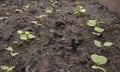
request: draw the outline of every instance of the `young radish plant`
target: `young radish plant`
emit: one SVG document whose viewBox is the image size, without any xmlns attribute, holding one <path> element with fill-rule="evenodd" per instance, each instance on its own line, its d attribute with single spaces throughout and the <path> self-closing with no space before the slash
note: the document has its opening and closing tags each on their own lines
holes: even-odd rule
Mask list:
<svg viewBox="0 0 120 72">
<path fill-rule="evenodd" d="M 101 70 L 104 72 L 108 72 L 103 68 L 100 66 L 107 63 L 107 58 L 103 56 L 100 56 L 96 54 L 92 54 L 91 57 L 92 61 L 97 65 L 94 65 L 90 68 L 94 69 Z"/>
<path fill-rule="evenodd" d="M 13 56 L 13 57 L 19 54 L 20 53 L 15 53 L 12 47 L 7 47 L 9 48 L 5 48 L 5 50 L 9 51 L 11 56 Z"/>
<path fill-rule="evenodd" d="M 54 8 L 46 8 L 45 13 L 48 14 L 52 14 L 54 10 L 52 9 Z"/>
<path fill-rule="evenodd" d="M 47 17 L 47 15 L 38 15 L 40 16 L 36 16 L 36 18 L 41 20 L 42 19 L 45 17 Z"/>
<path fill-rule="evenodd" d="M 58 2 L 57 0 L 51 0 L 51 4 L 52 8 L 55 8 Z"/>
<path fill-rule="evenodd" d="M 31 21 L 31 23 L 33 23 L 36 28 L 38 25 L 37 21 Z"/>
<path fill-rule="evenodd" d="M 13 72 L 13 69 L 16 67 L 14 66 L 9 67 L 5 65 L 4 65 L 2 66 L 0 66 L 1 69 L 7 72 Z"/>
<path fill-rule="evenodd" d="M 103 51 L 105 48 L 106 47 L 112 46 L 114 44 L 111 42 L 106 41 L 103 45 L 100 41 L 96 40 L 94 40 L 94 44 L 98 47 Z"/>
<path fill-rule="evenodd" d="M 13 41 L 13 43 L 18 45 L 19 46 L 23 44 L 23 41 Z"/>
<path fill-rule="evenodd" d="M 82 7 L 84 6 L 78 6 L 78 8 L 74 13 L 75 16 L 80 16 L 80 15 L 85 13 L 87 11 Z"/>
<path fill-rule="evenodd" d="M 28 41 L 31 39 L 35 38 L 35 34 L 34 36 L 33 32 L 26 31 L 18 30 L 17 32 L 19 35 L 21 40 Z"/>
<path fill-rule="evenodd" d="M 0 17 L 0 20 L 7 19 L 9 17 Z"/>
<path fill-rule="evenodd" d="M 41 25 L 42 24 L 40 24 L 36 21 L 31 21 L 32 25 L 33 23 L 35 28 L 36 28 Z"/>
<path fill-rule="evenodd" d="M 19 46 L 23 44 L 23 41 L 29 41 L 31 39 L 35 38 L 35 35 L 33 34 L 33 32 L 29 32 L 29 31 L 22 31 L 22 30 L 19 30 L 17 32 L 19 34 L 21 40 L 20 41 L 13 41 L 13 43 L 17 44 Z M 21 41 L 22 40 L 22 41 Z"/>
<path fill-rule="evenodd" d="M 80 5 L 79 2 L 76 2 L 77 8 L 74 13 L 75 16 L 80 16 L 81 14 L 85 14 L 86 10 L 87 9 L 83 8 L 84 7 Z"/>
<path fill-rule="evenodd" d="M 88 20 L 87 23 L 88 26 L 93 27 L 94 27 L 94 32 L 91 32 L 94 34 L 99 36 L 103 31 L 104 33 L 104 29 L 98 26 L 104 23 L 102 22 L 98 22 L 95 20 Z"/>
<path fill-rule="evenodd" d="M 22 9 L 25 11 L 29 10 L 30 6 L 29 5 L 25 5 L 25 7 L 24 5 Z"/>
</svg>

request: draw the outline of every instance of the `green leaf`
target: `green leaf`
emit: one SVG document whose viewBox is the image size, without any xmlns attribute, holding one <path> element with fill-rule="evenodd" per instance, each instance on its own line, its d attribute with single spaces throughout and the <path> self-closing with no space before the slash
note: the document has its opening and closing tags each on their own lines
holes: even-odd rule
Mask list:
<svg viewBox="0 0 120 72">
<path fill-rule="evenodd" d="M 87 25 L 90 26 L 96 26 L 96 20 L 88 20 Z"/>
<path fill-rule="evenodd" d="M 28 40 L 30 38 L 35 38 L 35 35 L 34 37 L 33 32 L 25 31 L 18 31 L 20 34 L 20 39 L 23 40 Z M 34 21 L 33 20 L 33 22 L 34 22 Z"/>
<path fill-rule="evenodd" d="M 80 10 L 82 13 L 85 13 L 86 11 L 87 10 L 84 9 Z"/>
<path fill-rule="evenodd" d="M 1 69 L 4 70 L 8 70 L 10 68 L 7 66 L 1 66 Z"/>
<path fill-rule="evenodd" d="M 81 13 L 77 10 L 74 12 L 75 17 L 76 16 L 80 16 Z"/>
<path fill-rule="evenodd" d="M 13 52 L 9 53 L 12 55 L 10 56 L 14 56 L 13 57 L 19 54 L 20 53 L 11 53 Z"/>
<path fill-rule="evenodd" d="M 99 67 L 94 65 L 90 68 L 94 69 L 98 69 Z"/>
<path fill-rule="evenodd" d="M 48 14 L 51 14 L 53 11 L 53 9 L 50 9 L 48 8 L 44 11 Z"/>
<path fill-rule="evenodd" d="M 104 69 L 104 68 L 93 65 L 91 68 L 94 69 L 99 69 L 105 72 L 107 71 Z"/>
<path fill-rule="evenodd" d="M 14 41 L 12 42 L 18 45 L 18 46 L 23 44 L 23 41 Z"/>
<path fill-rule="evenodd" d="M 102 45 L 100 41 L 94 40 L 94 44 L 98 47 L 102 47 Z"/>
<path fill-rule="evenodd" d="M 26 33 L 22 33 L 20 36 L 20 39 L 25 40 L 27 40 L 27 36 Z"/>
<path fill-rule="evenodd" d="M 10 67 L 3 65 L 5 66 L 1 66 L 1 69 L 8 72 L 12 71 L 14 68 L 14 66 Z"/>
<path fill-rule="evenodd" d="M 111 42 L 105 42 L 103 46 L 112 46 L 114 44 Z"/>
<path fill-rule="evenodd" d="M 31 21 L 31 23 L 36 24 L 38 24 L 37 21 Z"/>
<path fill-rule="evenodd" d="M 78 10 L 83 13 L 86 12 L 86 9 L 83 8 L 83 6 L 78 6 Z"/>
<path fill-rule="evenodd" d="M 81 13 L 85 13 L 86 11 L 87 10 L 82 7 L 84 6 L 78 6 L 78 8 L 79 9 L 75 10 L 74 15 L 76 16 L 80 16 Z"/>
<path fill-rule="evenodd" d="M 95 54 L 91 55 L 91 57 L 92 61 L 98 65 L 98 66 L 103 64 L 107 63 L 107 58 L 103 56 L 100 56 L 96 54 Z"/>
<path fill-rule="evenodd" d="M 13 48 L 11 47 L 7 47 L 9 48 L 5 48 L 5 50 L 12 52 L 13 52 Z"/>
<path fill-rule="evenodd" d="M 100 34 L 101 33 L 92 32 L 93 34 L 99 36 Z"/>
<path fill-rule="evenodd" d="M 97 25 L 104 24 L 104 22 L 96 22 Z"/>
<path fill-rule="evenodd" d="M 80 11 L 83 13 L 87 12 L 86 11 L 86 9 L 81 9 Z"/>
<path fill-rule="evenodd" d="M 44 17 L 47 17 L 47 15 L 39 15 L 41 16 L 37 16 L 36 18 L 41 19 Z"/>
<path fill-rule="evenodd" d="M 104 30 L 104 29 L 99 27 L 95 27 L 94 30 L 98 32 L 103 32 Z"/>
<path fill-rule="evenodd" d="M 28 34 L 28 38 L 32 38 L 31 39 L 36 37 L 32 34 Z"/>
<path fill-rule="evenodd" d="M 10 67 L 7 71 L 9 72 L 14 70 L 13 69 L 16 67 L 14 66 Z"/>
<path fill-rule="evenodd" d="M 25 34 L 27 35 L 31 32 L 28 31 L 26 31 Z"/>
<path fill-rule="evenodd" d="M 22 30 L 18 30 L 17 33 L 20 34 L 24 32 Z"/>
<path fill-rule="evenodd" d="M 9 18 L 7 17 L 0 17 L 0 20 Z"/>
</svg>

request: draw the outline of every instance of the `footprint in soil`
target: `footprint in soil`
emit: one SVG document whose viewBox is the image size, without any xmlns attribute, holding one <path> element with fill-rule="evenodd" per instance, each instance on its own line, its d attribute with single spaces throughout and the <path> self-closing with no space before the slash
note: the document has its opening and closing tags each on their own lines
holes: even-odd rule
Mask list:
<svg viewBox="0 0 120 72">
<path fill-rule="evenodd" d="M 48 45 L 53 44 L 56 42 L 55 38 L 51 37 L 50 36 L 48 43 Z"/>
<path fill-rule="evenodd" d="M 81 39 L 81 40 L 72 39 L 71 42 L 70 46 L 73 48 L 71 50 L 76 52 L 78 47 L 84 40 Z"/>
<path fill-rule="evenodd" d="M 60 21 L 56 21 L 58 22 L 55 22 L 55 28 L 58 29 L 64 29 L 65 27 L 65 23 Z"/>
<path fill-rule="evenodd" d="M 37 8 L 33 8 L 29 10 L 28 13 L 35 14 L 39 12 Z"/>
<path fill-rule="evenodd" d="M 64 36 L 62 34 L 58 33 L 53 33 L 53 37 L 56 38 L 62 38 Z"/>
<path fill-rule="evenodd" d="M 11 33 L 10 35 L 6 36 L 8 35 L 4 36 L 4 41 L 10 41 L 12 37 Z"/>
<path fill-rule="evenodd" d="M 62 34 L 58 33 L 53 33 L 53 36 L 49 38 L 48 45 L 53 44 L 55 43 L 57 38 L 62 38 L 64 36 Z"/>
</svg>

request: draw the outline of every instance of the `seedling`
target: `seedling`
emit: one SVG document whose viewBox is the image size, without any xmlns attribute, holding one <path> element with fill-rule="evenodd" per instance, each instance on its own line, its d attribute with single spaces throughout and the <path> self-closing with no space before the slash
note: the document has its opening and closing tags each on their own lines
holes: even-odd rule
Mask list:
<svg viewBox="0 0 120 72">
<path fill-rule="evenodd" d="M 40 24 L 36 21 L 31 21 L 31 23 L 33 23 L 36 29 L 39 25 L 40 26 L 43 24 Z"/>
<path fill-rule="evenodd" d="M 35 34 L 34 36 L 33 32 L 26 31 L 18 30 L 17 32 L 19 35 L 21 40 L 23 40 L 27 41 L 31 39 L 35 38 Z"/>
<path fill-rule="evenodd" d="M 100 35 L 100 32 L 101 34 L 104 30 L 104 29 L 99 27 L 100 24 L 103 24 L 103 22 L 98 22 L 95 20 L 88 20 L 87 23 L 88 26 L 93 27 L 94 27 L 94 31 L 96 32 L 91 32 L 96 35 Z"/>
<path fill-rule="evenodd" d="M 106 72 L 106 70 L 100 66 L 107 63 L 107 58 L 103 56 L 100 56 L 96 54 L 92 54 L 91 57 L 92 61 L 97 65 L 94 65 L 90 68 L 94 69 L 101 70 L 104 72 Z"/>
<path fill-rule="evenodd" d="M 29 5 L 25 5 L 25 7 L 24 5 L 22 9 L 25 11 L 29 10 L 30 6 Z"/>
<path fill-rule="evenodd" d="M 23 41 L 13 41 L 13 43 L 17 44 L 19 46 L 23 44 Z"/>
<path fill-rule="evenodd" d="M 53 12 L 53 8 L 46 8 L 45 13 L 50 14 L 54 13 Z"/>
<path fill-rule="evenodd" d="M 15 12 L 20 13 L 23 11 L 20 9 L 15 9 Z"/>
<path fill-rule="evenodd" d="M 9 48 L 5 48 L 5 50 L 9 51 L 11 56 L 13 56 L 13 57 L 19 54 L 20 53 L 16 53 L 12 52 L 14 51 L 12 47 L 7 47 Z"/>
<path fill-rule="evenodd" d="M 40 20 L 44 18 L 45 17 L 47 17 L 47 15 L 39 15 L 41 16 L 36 16 L 36 18 L 40 19 Z"/>
<path fill-rule="evenodd" d="M 108 42 L 108 41 L 103 44 L 99 41 L 98 40 L 94 40 L 94 44 L 98 47 L 102 49 L 100 50 L 104 50 L 106 48 L 104 47 L 112 46 L 114 44 L 112 42 Z"/>
<path fill-rule="evenodd" d="M 51 0 L 51 5 L 53 8 L 56 7 L 56 6 L 58 2 L 59 1 L 53 0 Z"/>
<path fill-rule="evenodd" d="M 40 24 L 39 25 L 37 21 L 31 21 L 31 23 L 33 23 L 35 27 L 38 27 Z"/>
<path fill-rule="evenodd" d="M 7 19 L 9 17 L 0 17 L 0 20 Z"/>
<path fill-rule="evenodd" d="M 84 6 L 78 6 L 78 8 L 74 13 L 75 16 L 80 16 L 80 15 L 85 13 L 86 11 L 87 10 L 82 7 Z"/>
<path fill-rule="evenodd" d="M 7 72 L 13 72 L 13 69 L 16 67 L 14 66 L 9 67 L 4 65 L 0 67 L 1 69 Z"/>
</svg>

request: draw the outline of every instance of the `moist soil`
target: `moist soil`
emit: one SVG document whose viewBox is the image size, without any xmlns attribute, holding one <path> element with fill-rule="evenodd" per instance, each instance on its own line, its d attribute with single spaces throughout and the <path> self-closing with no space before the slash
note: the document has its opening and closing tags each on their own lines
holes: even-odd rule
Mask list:
<svg viewBox="0 0 120 72">
<path fill-rule="evenodd" d="M 105 56 L 108 60 L 106 64 L 101 66 L 104 68 L 109 72 L 120 72 L 120 20 L 117 14 L 110 12 L 107 7 L 101 5 L 97 2 L 90 0 L 79 0 L 80 4 L 88 11 L 86 13 L 78 17 L 74 16 L 73 14 L 76 8 L 76 6 L 74 2 L 74 0 L 58 0 L 58 5 L 54 8 L 54 12 L 52 14 L 48 15 L 43 11 L 47 8 L 51 6 L 50 0 L 36 0 L 36 3 L 33 3 L 33 0 L 0 0 L 0 17 L 9 17 L 5 19 L 0 19 L 0 65 L 15 66 L 13 72 L 99 72 L 90 68 L 92 67 L 90 66 L 94 65 L 90 57 L 92 54 L 96 54 Z M 26 42 L 25 42 L 20 46 L 17 45 L 12 42 L 21 40 L 20 39 L 18 33 L 17 35 L 17 30 L 31 31 L 35 33 L 36 38 Z M 106 30 L 99 36 L 96 36 L 91 33 L 94 31 L 92 27 L 87 26 L 86 21 L 90 19 L 100 21 L 98 22 L 102 22 L 106 23 L 100 26 Z M 114 45 L 106 48 L 103 52 L 98 48 L 94 45 L 94 40 L 98 40 L 102 42 L 109 41 L 113 42 Z M 14 50 L 14 52 L 18 52 L 20 54 L 12 58 L 9 52 L 4 49 L 8 47 L 11 46 Z M 18 12 L 14 10 L 16 9 L 21 9 L 24 5 L 28 5 L 31 7 L 27 10 Z M 30 22 L 33 21 L 37 21 L 40 25 L 41 26 L 34 27 L 34 25 Z M 37 18 L 35 17 L 41 15 L 47 15 L 47 16 L 42 19 L 35 19 Z M 5 72 L 1 70 L 0 70 L 0 72 Z M 103 71 L 98 71 L 101 72 Z"/>
</svg>

